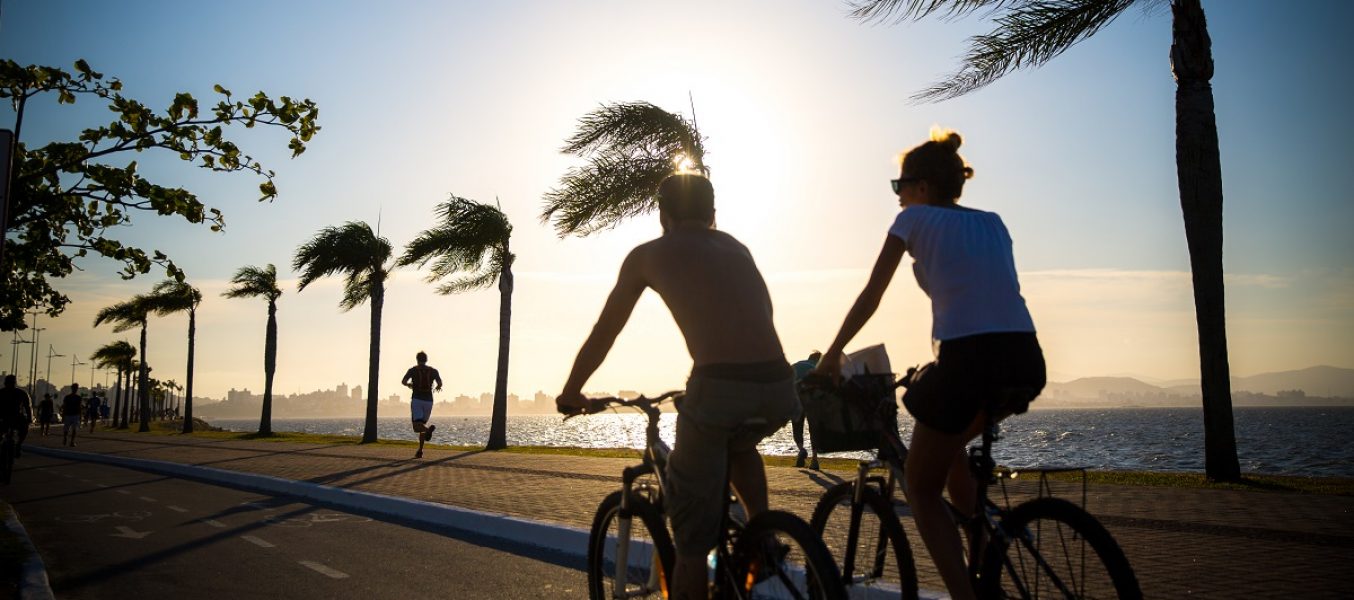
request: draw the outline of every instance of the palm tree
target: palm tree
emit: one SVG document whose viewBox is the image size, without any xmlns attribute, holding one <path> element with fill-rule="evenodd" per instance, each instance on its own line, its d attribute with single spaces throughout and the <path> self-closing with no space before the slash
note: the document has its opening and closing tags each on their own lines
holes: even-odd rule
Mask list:
<svg viewBox="0 0 1354 600">
<path fill-rule="evenodd" d="M 440 220 L 433 228 L 423 231 L 407 245 L 404 255 L 397 261 L 399 266 L 416 265 L 421 268 L 432 261 L 432 270 L 426 279 L 429 283 L 455 277 L 437 287 L 438 294 L 449 294 L 486 288 L 496 283 L 500 292 L 500 333 L 493 413 L 487 450 L 506 448 L 507 384 L 513 279 L 511 267 L 515 257 L 508 249 L 513 226 L 499 207 L 454 196 L 436 208 L 435 213 Z"/>
<path fill-rule="evenodd" d="M 130 375 L 132 363 L 136 355 L 136 349 L 128 342 L 121 340 L 102 346 L 89 357 L 99 368 L 111 368 L 116 370 L 115 396 L 111 414 L 114 427 L 119 421 L 120 410 L 123 405 L 123 373 Z"/>
<path fill-rule="evenodd" d="M 148 374 L 145 357 L 146 353 L 148 317 L 153 308 L 148 297 L 144 295 L 138 295 L 126 301 L 109 306 L 99 310 L 93 323 L 96 327 L 105 323 L 112 324 L 114 332 L 123 332 L 140 327 L 140 354 L 138 382 L 138 403 L 139 425 L 138 432 L 149 432 L 149 400 L 147 380 Z"/>
<path fill-rule="evenodd" d="M 552 221 L 560 238 L 573 233 L 584 236 L 616 226 L 622 220 L 650 212 L 657 205 L 652 197 L 663 178 L 680 169 L 709 171 L 704 162 L 704 144 L 695 122 L 646 102 L 634 102 L 605 105 L 581 118 L 578 131 L 567 140 L 562 152 L 589 158 L 585 166 L 571 169 L 562 177 L 559 186 L 546 194 L 541 221 Z"/>
<path fill-rule="evenodd" d="M 186 393 L 182 433 L 192 433 L 192 396 L 194 372 L 196 310 L 202 300 L 201 292 L 192 285 L 170 278 L 155 285 L 149 297 L 153 311 L 160 316 L 183 312 L 187 312 L 189 317 L 188 330 Z"/>
<path fill-rule="evenodd" d="M 283 292 L 277 285 L 277 270 L 272 263 L 263 268 L 248 266 L 240 268 L 231 280 L 233 287 L 222 294 L 227 298 L 242 298 L 265 297 L 268 302 L 268 316 L 265 334 L 265 348 L 264 357 L 265 383 L 261 418 L 258 433 L 266 435 L 271 434 L 272 388 L 276 365 L 277 343 L 276 301 Z"/>
<path fill-rule="evenodd" d="M 325 228 L 298 248 L 293 261 L 293 269 L 301 273 L 298 292 L 321 277 L 341 274 L 345 277 L 344 293 L 339 306 L 345 312 L 371 300 L 368 395 L 366 415 L 362 443 L 377 442 L 377 410 L 381 317 L 384 300 L 385 284 L 391 269 L 388 263 L 394 251 L 388 240 L 377 235 L 366 222 L 351 221 L 341 226 Z"/>
<path fill-rule="evenodd" d="M 971 39 L 972 45 L 959 71 L 916 95 L 920 100 L 944 100 L 974 91 L 1017 69 L 1044 64 L 1107 26 L 1133 4 L 1149 9 L 1169 5 L 1173 16 L 1171 62 L 1176 82 L 1176 158 L 1178 183 L 1191 264 L 1199 344 L 1205 435 L 1205 465 L 1208 478 L 1219 480 L 1240 479 L 1233 422 L 1224 306 L 1222 205 L 1223 201 L 1219 146 L 1211 82 L 1213 71 L 1211 42 L 1200 0 L 872 0 L 855 2 L 853 16 L 866 20 L 888 19 L 919 20 L 934 14 L 949 19 L 976 13 L 997 14 L 995 31 Z"/>
</svg>

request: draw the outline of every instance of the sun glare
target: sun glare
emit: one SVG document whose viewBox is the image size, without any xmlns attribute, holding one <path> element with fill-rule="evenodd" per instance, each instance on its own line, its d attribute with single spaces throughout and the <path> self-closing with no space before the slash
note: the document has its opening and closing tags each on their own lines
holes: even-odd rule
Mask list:
<svg viewBox="0 0 1354 600">
<path fill-rule="evenodd" d="M 697 166 L 695 161 L 683 154 L 679 154 L 672 159 L 676 168 L 676 172 L 683 174 L 697 172 Z"/>
</svg>

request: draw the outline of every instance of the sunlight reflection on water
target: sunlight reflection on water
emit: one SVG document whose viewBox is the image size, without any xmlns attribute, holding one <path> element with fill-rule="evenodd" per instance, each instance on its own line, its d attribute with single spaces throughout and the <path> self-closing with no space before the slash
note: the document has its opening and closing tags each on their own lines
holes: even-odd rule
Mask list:
<svg viewBox="0 0 1354 600">
<path fill-rule="evenodd" d="M 1050 466 L 1083 466 L 1088 468 L 1171 471 L 1203 471 L 1202 415 L 1195 409 L 1120 409 L 1116 410 L 1036 410 L 1003 422 L 1003 437 L 994 451 L 1000 463 L 1017 467 Z M 1354 477 L 1354 447 L 1344 439 L 1354 421 L 1354 408 L 1239 408 L 1235 410 L 1237 441 L 1243 471 L 1252 472 Z M 600 448 L 642 448 L 645 423 L 643 415 L 606 413 L 563 421 L 556 415 L 510 416 L 507 433 L 508 444 Z M 465 445 L 483 444 L 488 437 L 489 417 L 433 417 L 437 429 L 434 443 Z M 273 419 L 274 430 L 359 436 L 362 430 L 361 418 L 338 419 Z M 761 443 L 758 450 L 767 455 L 792 455 L 797 451 L 788 425 Z M 407 419 L 392 417 L 378 420 L 378 436 L 384 439 L 415 440 Z M 212 419 L 212 424 L 238 432 L 257 429 L 257 419 Z M 671 445 L 675 435 L 676 414 L 667 413 L 660 420 L 660 436 Z M 910 434 L 912 419 L 902 414 L 899 424 L 905 441 Z M 829 454 L 834 457 L 864 458 L 866 453 Z"/>
</svg>

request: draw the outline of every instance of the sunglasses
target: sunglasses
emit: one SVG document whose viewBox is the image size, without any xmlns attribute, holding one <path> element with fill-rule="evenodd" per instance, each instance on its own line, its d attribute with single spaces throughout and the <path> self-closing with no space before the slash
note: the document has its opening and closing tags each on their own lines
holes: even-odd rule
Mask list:
<svg viewBox="0 0 1354 600">
<path fill-rule="evenodd" d="M 898 194 L 904 185 L 923 180 L 919 177 L 904 176 L 897 179 L 890 180 L 893 193 Z"/>
</svg>

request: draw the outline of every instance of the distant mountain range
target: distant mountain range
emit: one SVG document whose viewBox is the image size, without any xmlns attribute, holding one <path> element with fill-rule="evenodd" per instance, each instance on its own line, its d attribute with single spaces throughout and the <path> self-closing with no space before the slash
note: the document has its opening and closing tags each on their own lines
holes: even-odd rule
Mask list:
<svg viewBox="0 0 1354 600">
<path fill-rule="evenodd" d="M 1234 402 L 1239 405 L 1322 405 L 1343 404 L 1354 405 L 1354 370 L 1328 366 L 1319 366 L 1298 370 L 1267 373 L 1246 377 L 1232 377 L 1231 384 Z M 1201 392 L 1198 380 L 1174 380 L 1155 385 L 1133 377 L 1087 377 L 1064 382 L 1049 382 L 1042 398 L 1051 401 L 1046 404 L 1100 406 L 1160 406 L 1196 404 Z"/>
</svg>

